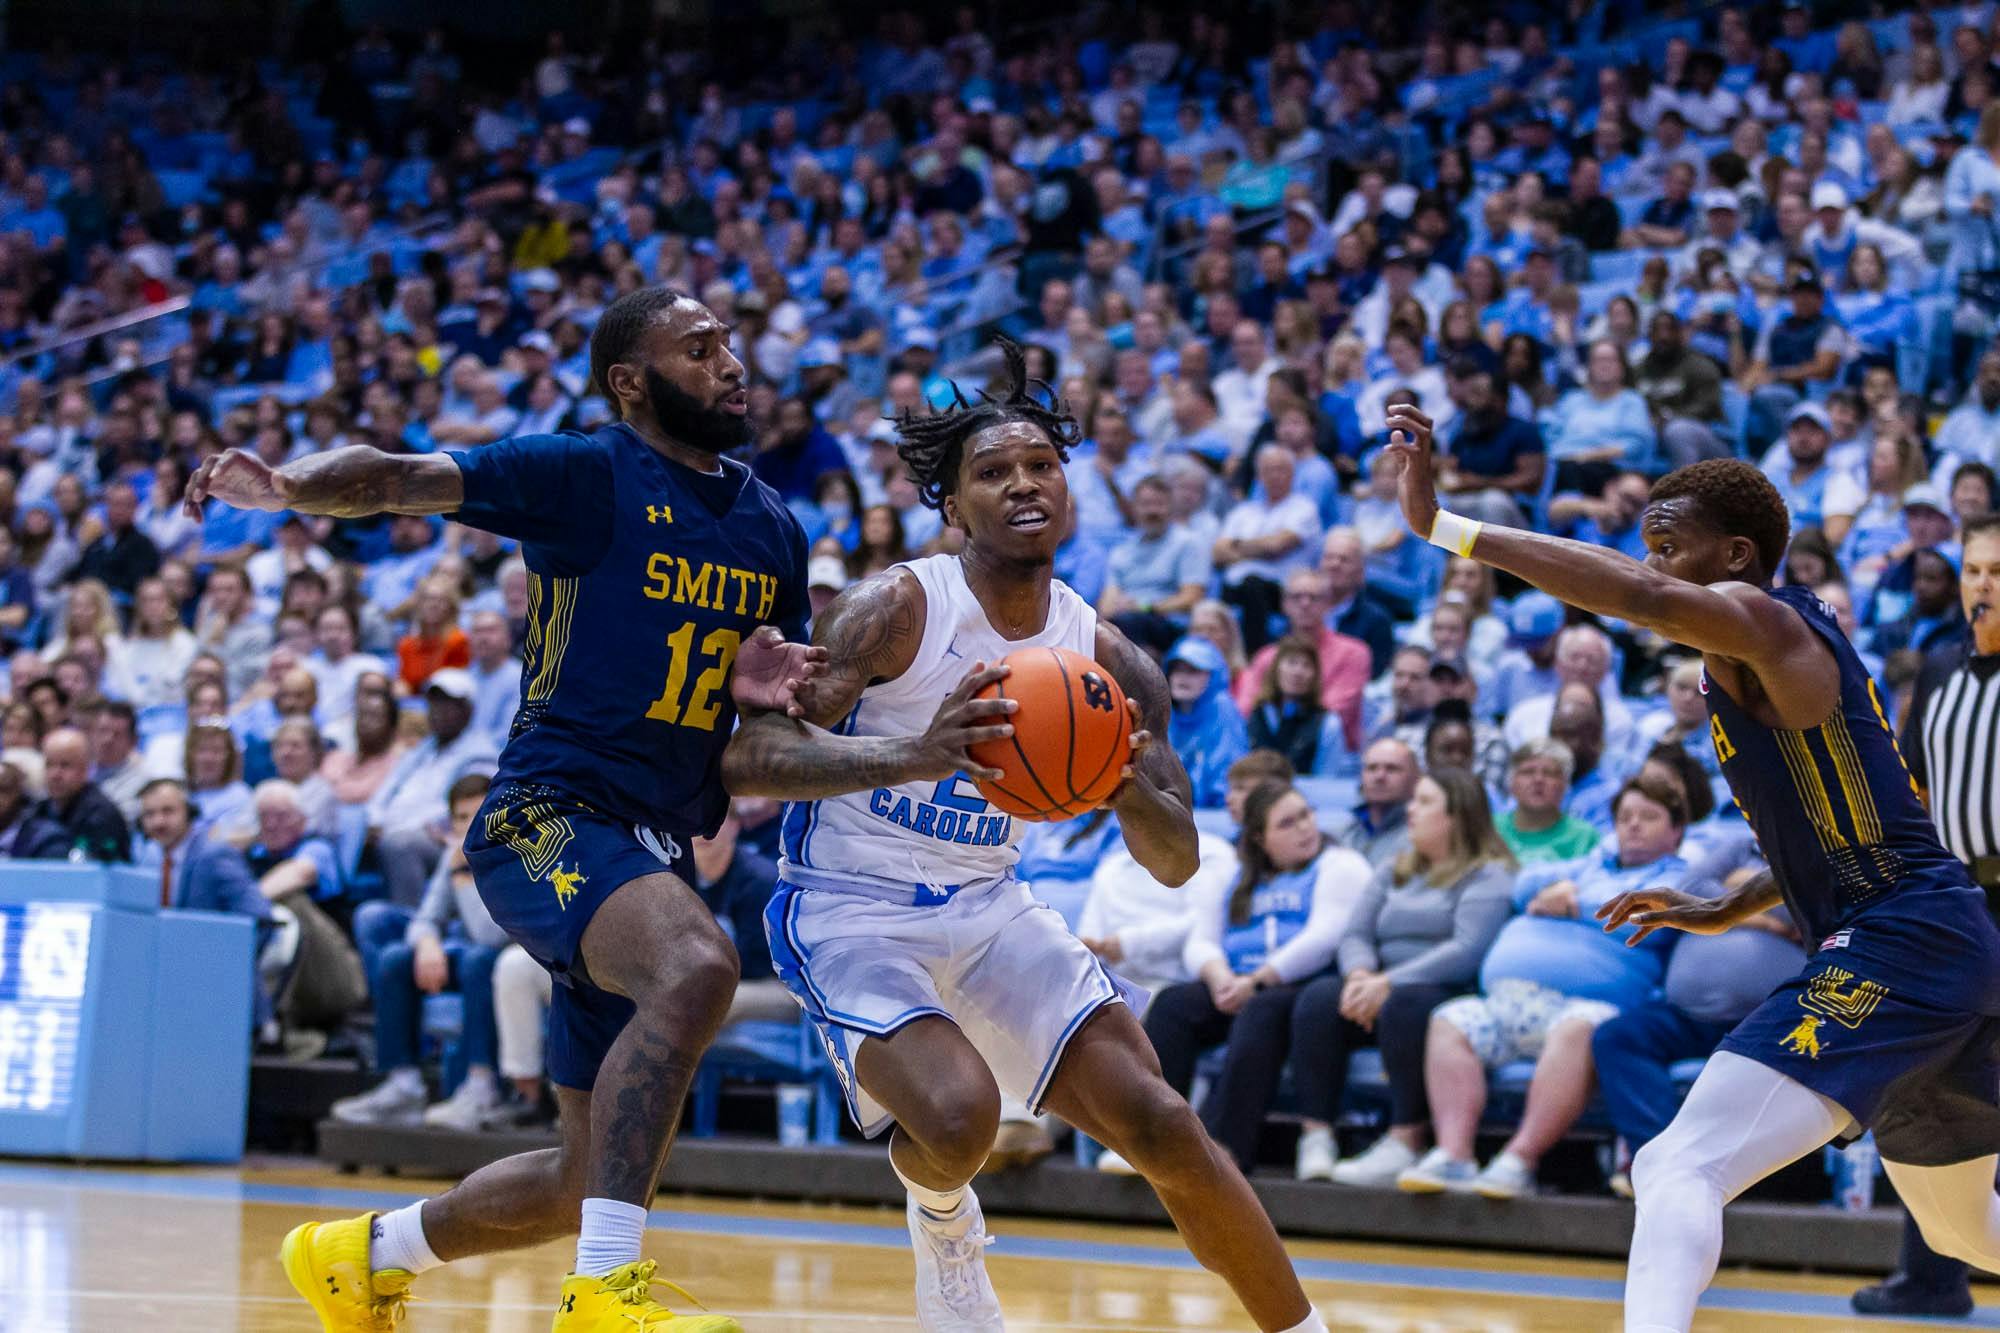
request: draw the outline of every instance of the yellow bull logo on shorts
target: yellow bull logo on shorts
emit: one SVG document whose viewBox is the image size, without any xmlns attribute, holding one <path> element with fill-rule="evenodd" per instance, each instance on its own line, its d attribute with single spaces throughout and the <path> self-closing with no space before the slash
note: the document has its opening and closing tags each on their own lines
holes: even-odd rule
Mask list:
<svg viewBox="0 0 2000 1333">
<path fill-rule="evenodd" d="M 559 906 L 565 910 L 569 901 L 574 898 L 579 888 L 587 882 L 587 878 L 580 870 L 566 871 L 558 865 L 550 875 L 550 882 L 557 897 Z"/>
<path fill-rule="evenodd" d="M 1808 1015 L 1803 1017 L 1795 1028 L 1780 1041 L 1781 1049 L 1816 1060 L 1821 1052 L 1818 1030 L 1824 1020 L 1814 1016 Z"/>
</svg>

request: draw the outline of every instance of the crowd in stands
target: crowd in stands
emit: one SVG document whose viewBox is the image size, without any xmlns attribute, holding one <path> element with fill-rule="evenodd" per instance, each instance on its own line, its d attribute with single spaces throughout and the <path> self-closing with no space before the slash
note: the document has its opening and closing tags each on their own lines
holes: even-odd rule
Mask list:
<svg viewBox="0 0 2000 1333">
<path fill-rule="evenodd" d="M 1454 511 L 1646 554 L 1638 523 L 1652 477 L 1704 457 L 1750 457 L 1785 495 L 1795 528 L 1782 574 L 1833 605 L 1896 716 L 1924 653 L 1962 640 L 1955 533 L 2000 500 L 2000 15 L 1988 2 L 1844 17 L 1839 6 L 1534 5 L 1449 27 L 1340 0 L 1291 8 L 1290 27 L 1140 6 L 1124 28 L 1093 12 L 1025 34 L 982 32 L 976 12 L 883 11 L 845 41 L 799 42 L 776 68 L 734 80 L 664 34 L 573 50 L 560 36 L 498 80 L 468 74 L 448 34 L 320 33 L 308 58 L 212 72 L 160 60 L 10 52 L 0 102 L 0 827 L 0 856 L 133 863 L 159 877 L 162 905 L 242 913 L 259 923 L 259 1037 L 274 1054 L 318 1055 L 369 1010 L 378 1086 L 334 1113 L 475 1128 L 544 1117 L 540 1015 L 549 980 L 487 917 L 457 848 L 517 709 L 530 577 L 513 544 L 441 519 L 181 511 L 189 471 L 218 449 L 246 448 L 273 465 L 346 444 L 416 454 L 607 422 L 587 343 L 607 301 L 652 282 L 695 293 L 731 325 L 759 430 L 748 461 L 807 527 L 813 606 L 896 561 L 957 546 L 897 464 L 891 418 L 983 383 L 992 334 L 1010 335 L 1082 426 L 1057 574 L 1161 661 L 1203 825 L 1201 875 L 1183 892 L 1151 882 L 1102 816 L 1032 830 L 1020 872 L 1067 912 L 1094 951 L 1155 995 L 1145 1021 L 1169 1074 L 1246 1166 L 1280 1098 L 1301 1117 L 1300 1176 L 1514 1196 L 1597 1093 L 1627 1146 L 1657 1134 L 1677 1097 L 1670 1066 L 1701 1055 L 1799 954 L 1783 912 L 1725 940 L 1607 937 L 1591 912 L 1619 889 L 1670 881 L 1707 893 L 1758 864 L 1709 742 L 1699 665 L 1628 625 L 1596 622 L 1410 535 L 1379 457 L 1387 407 L 1411 401 L 1439 422 L 1440 487 Z M 770 802 L 740 801 L 721 834 L 696 845 L 698 880 L 745 960 L 737 1018 L 784 1018 L 758 924 L 778 822 Z M 1345 1158 L 1336 1139 L 1352 1052 L 1374 1046 L 1391 1094 L 1385 1135 Z M 462 1081 L 427 1110 L 423 996 L 463 995 Z M 1520 1128 L 1483 1168 L 1472 1157 L 1491 1071 L 1534 1062 Z"/>
</svg>

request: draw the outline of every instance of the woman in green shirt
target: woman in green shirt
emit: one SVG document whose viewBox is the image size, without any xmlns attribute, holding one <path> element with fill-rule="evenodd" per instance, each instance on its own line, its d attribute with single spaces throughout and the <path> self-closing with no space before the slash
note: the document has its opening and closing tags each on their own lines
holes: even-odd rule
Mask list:
<svg viewBox="0 0 2000 1333">
<path fill-rule="evenodd" d="M 1515 805 L 1495 822 L 1500 835 L 1522 866 L 1573 859 L 1588 854 L 1596 847 L 1600 834 L 1588 823 L 1563 812 L 1574 767 L 1574 756 L 1567 745 L 1551 738 L 1524 744 L 1511 758 L 1507 785 Z"/>
</svg>

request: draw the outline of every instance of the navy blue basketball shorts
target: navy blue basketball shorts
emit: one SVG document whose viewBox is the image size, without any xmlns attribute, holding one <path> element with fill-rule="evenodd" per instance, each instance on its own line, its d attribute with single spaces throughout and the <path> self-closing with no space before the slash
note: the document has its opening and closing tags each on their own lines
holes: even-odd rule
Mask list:
<svg viewBox="0 0 2000 1333">
<path fill-rule="evenodd" d="M 623 823 L 549 789 L 512 786 L 492 790 L 467 835 L 464 848 L 482 900 L 497 924 L 554 976 L 548 1023 L 548 1068 L 555 1085 L 589 1091 L 607 1052 L 635 1011 L 632 1001 L 592 984 L 579 952 L 584 931 L 599 906 L 620 886 L 646 875 L 670 872 L 693 885 L 691 855 L 685 838 Z"/>
<path fill-rule="evenodd" d="M 1784 982 L 1724 1039 L 1721 1047 L 1783 1073 L 1841 1105 L 1862 1128 L 1872 1129 L 1882 1158 L 1915 1166 L 1942 1166 L 2000 1153 L 2000 1020 L 1992 996 L 2000 963 L 2000 938 L 1972 896 L 1920 893 L 1898 910 L 1874 910 L 1824 942 L 1797 976 Z"/>
</svg>

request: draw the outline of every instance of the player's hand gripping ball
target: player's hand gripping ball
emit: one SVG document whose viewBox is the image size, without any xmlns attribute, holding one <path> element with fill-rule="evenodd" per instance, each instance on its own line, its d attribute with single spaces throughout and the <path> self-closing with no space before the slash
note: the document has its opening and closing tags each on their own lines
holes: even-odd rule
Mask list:
<svg viewBox="0 0 2000 1333">
<path fill-rule="evenodd" d="M 1131 756 L 1132 723 L 1124 692 L 1110 672 L 1090 658 L 1064 648 L 1039 647 L 1014 651 L 1002 661 L 1011 673 L 981 690 L 975 698 L 1012 698 L 1020 705 L 1010 719 L 1015 733 L 1009 738 L 977 743 L 966 751 L 978 764 L 1004 773 L 1000 781 L 977 783 L 984 797 L 996 808 L 1021 819 L 1058 822 L 1087 812 L 1102 804 L 1116 790 Z"/>
</svg>

